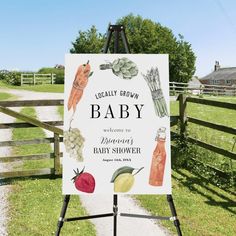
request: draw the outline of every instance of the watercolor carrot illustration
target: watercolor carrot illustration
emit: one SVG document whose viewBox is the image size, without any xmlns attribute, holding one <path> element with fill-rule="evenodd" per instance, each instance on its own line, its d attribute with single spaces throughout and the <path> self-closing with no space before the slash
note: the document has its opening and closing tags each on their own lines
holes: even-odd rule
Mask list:
<svg viewBox="0 0 236 236">
<path fill-rule="evenodd" d="M 79 66 L 77 71 L 75 77 L 73 84 L 68 102 L 68 110 L 70 110 L 73 106 L 73 112 L 75 112 L 77 104 L 78 104 L 82 97 L 84 88 L 85 88 L 88 82 L 88 78 L 92 75 L 93 72 L 90 72 L 91 68 L 88 61 L 86 64 L 83 64 Z"/>
</svg>

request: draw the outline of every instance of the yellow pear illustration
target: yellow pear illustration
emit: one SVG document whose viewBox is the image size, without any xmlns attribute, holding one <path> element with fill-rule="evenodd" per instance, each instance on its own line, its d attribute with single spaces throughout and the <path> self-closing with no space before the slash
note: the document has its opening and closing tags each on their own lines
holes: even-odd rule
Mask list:
<svg viewBox="0 0 236 236">
<path fill-rule="evenodd" d="M 130 190 L 132 187 L 134 183 L 135 179 L 133 175 L 129 173 L 124 173 L 122 174 L 121 174 L 115 179 L 114 184 L 114 192 L 126 192 L 130 191 Z"/>
<path fill-rule="evenodd" d="M 127 166 L 123 166 L 123 167 L 118 168 L 114 173 L 112 177 L 111 182 L 114 183 L 114 192 L 119 192 L 124 193 L 130 191 L 133 186 L 135 181 L 135 177 L 133 177 L 145 167 L 143 167 L 139 169 L 137 169 L 136 173 L 132 174 L 135 169 L 135 168 Z"/>
</svg>

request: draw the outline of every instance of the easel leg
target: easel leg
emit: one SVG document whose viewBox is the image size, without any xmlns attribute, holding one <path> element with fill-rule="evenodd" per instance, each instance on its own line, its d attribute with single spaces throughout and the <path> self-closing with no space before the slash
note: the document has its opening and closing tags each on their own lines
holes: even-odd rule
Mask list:
<svg viewBox="0 0 236 236">
<path fill-rule="evenodd" d="M 107 40 L 106 41 L 103 49 L 103 53 L 108 53 L 108 51 L 111 39 L 112 35 L 112 33 L 110 25 L 109 25 L 107 33 Z"/>
<path fill-rule="evenodd" d="M 60 234 L 61 229 L 64 223 L 64 220 L 66 212 L 70 199 L 70 195 L 65 195 L 64 199 L 63 204 L 60 215 L 58 222 L 57 229 L 55 236 L 59 236 Z"/>
<path fill-rule="evenodd" d="M 176 228 L 178 235 L 178 236 L 182 236 L 182 233 L 180 227 L 180 223 L 177 217 L 177 215 L 175 207 L 173 200 L 172 195 L 167 195 L 167 200 L 169 204 L 173 219 L 174 224 Z"/>
<path fill-rule="evenodd" d="M 121 35 L 122 39 L 125 49 L 126 53 L 130 53 L 130 51 L 128 43 L 127 38 L 125 34 L 124 27 L 122 31 L 121 29 Z"/>
<path fill-rule="evenodd" d="M 117 207 L 118 203 L 118 197 L 117 195 L 113 195 L 113 211 L 114 215 L 113 228 L 113 236 L 117 236 L 117 220 L 118 206 Z"/>
</svg>

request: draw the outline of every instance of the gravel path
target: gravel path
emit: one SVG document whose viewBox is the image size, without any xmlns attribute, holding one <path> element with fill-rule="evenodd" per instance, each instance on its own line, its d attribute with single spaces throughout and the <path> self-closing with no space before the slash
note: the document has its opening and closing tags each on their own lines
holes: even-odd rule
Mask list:
<svg viewBox="0 0 236 236">
<path fill-rule="evenodd" d="M 0 218 L 0 235 L 2 236 L 6 236 L 6 230 L 7 214 L 8 208 L 7 201 L 7 197 L 10 191 L 10 185 L 3 185 L 3 184 L 0 178 L 0 213 L 1 211 Z M 11 134 L 10 130 L 6 130 L 2 129 L 0 131 L 0 141 L 7 141 L 11 140 Z M 11 117 L 0 113 L 0 123 L 13 122 L 14 120 L 15 119 Z M 11 149 L 8 147 L 0 147 L 0 156 L 3 157 L 7 156 L 11 154 Z M 10 171 L 11 167 L 11 165 L 2 163 L 0 163 L 0 172 L 3 171 Z"/>
<path fill-rule="evenodd" d="M 159 226 L 156 221 L 147 219 L 142 219 L 122 217 L 118 217 L 118 235 L 123 236 L 137 236 L 141 235 L 150 236 L 165 236 L 170 234 L 167 230 Z M 93 214 L 97 214 L 108 213 L 112 212 L 112 204 L 113 197 L 108 195 L 84 196 L 80 196 L 82 204 L 86 209 L 89 215 Z M 27 91 L 19 90 L 0 89 L 0 92 L 7 92 L 18 96 L 19 100 L 28 100 L 51 99 L 62 99 L 64 94 L 50 93 L 44 93 Z M 148 214 L 148 212 L 137 204 L 135 200 L 128 196 L 119 196 L 118 201 L 119 213 L 125 213 Z M 113 217 L 108 217 L 110 218 L 96 219 L 91 220 L 95 226 L 97 231 L 97 236 L 111 236 L 113 231 Z M 40 120 L 60 120 L 56 107 L 37 107 L 36 109 L 37 115 Z M 7 205 L 6 196 L 9 191 L 9 187 L 4 186 L 0 186 L 0 193 L 4 192 L 3 193 L 4 198 L 3 202 L 0 194 L 1 201 L 0 208 L 0 235 L 5 236 L 5 231 L 1 232 L 1 230 L 6 221 L 6 207 Z M 51 137 L 53 133 L 45 131 L 46 135 Z M 11 136 L 11 134 L 8 129 L 8 136 L 3 135 L 8 138 L 8 141 Z M 4 155 L 3 154 L 0 149 L 0 156 Z M 5 155 L 9 153 L 9 149 L 5 154 Z M 0 122 L 2 122 L 1 117 L 0 113 Z M 9 116 L 7 122 L 10 122 Z M 0 163 L 0 172 L 2 167 Z M 68 207 L 68 211 L 70 210 Z"/>
<path fill-rule="evenodd" d="M 171 234 L 165 229 L 157 224 L 157 221 L 146 219 L 134 218 L 120 217 L 118 214 L 117 225 L 117 235 L 122 236 L 170 236 Z M 89 196 L 81 195 L 80 198 L 83 205 L 89 213 L 90 215 L 95 214 L 111 213 L 113 204 L 113 195 L 103 195 Z M 123 196 L 118 196 L 118 209 L 119 213 L 126 213 L 146 215 L 150 215 L 144 208 L 140 207 L 134 199 L 127 195 Z M 106 217 L 108 218 L 93 219 L 92 221 L 96 228 L 98 236 L 109 236 L 113 235 L 113 217 Z"/>
</svg>

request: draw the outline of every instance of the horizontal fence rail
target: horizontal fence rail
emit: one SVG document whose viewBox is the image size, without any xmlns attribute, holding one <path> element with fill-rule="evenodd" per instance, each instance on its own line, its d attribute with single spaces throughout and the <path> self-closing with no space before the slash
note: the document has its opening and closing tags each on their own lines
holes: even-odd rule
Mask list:
<svg viewBox="0 0 236 236">
<path fill-rule="evenodd" d="M 177 82 L 170 82 L 169 85 L 170 88 L 170 92 L 175 94 L 188 93 L 197 94 L 216 95 L 221 95 L 232 96 L 236 96 L 236 83 L 234 86 L 222 85 L 218 85 L 200 84 L 196 84 Z"/>
<path fill-rule="evenodd" d="M 63 126 L 63 121 L 41 121 L 14 111 L 8 108 L 9 107 L 43 106 L 60 106 L 64 105 L 64 101 L 60 99 L 56 100 L 42 100 L 20 101 L 0 101 L 0 112 L 22 120 L 22 122 L 10 123 L 0 123 L 0 129 L 25 128 L 39 127 L 51 131 L 54 135 L 53 137 L 45 138 L 41 138 L 30 140 L 4 141 L 0 142 L 0 147 L 4 147 L 8 146 L 12 147 L 22 145 L 45 144 L 54 144 L 54 151 L 51 153 L 45 153 L 39 154 L 11 156 L 5 157 L 0 157 L 0 162 L 5 163 L 20 160 L 33 160 L 54 159 L 54 168 L 46 168 L 37 170 L 17 171 L 0 172 L 0 178 L 19 177 L 25 176 L 46 175 L 61 175 L 60 158 L 63 155 L 60 151 L 59 145 L 63 140 L 63 130 L 57 126 Z M 227 133 L 234 135 L 236 135 L 236 129 L 232 127 L 228 127 L 223 125 L 201 120 L 193 117 L 187 116 L 186 111 L 187 103 L 193 103 L 212 106 L 234 110 L 236 110 L 236 104 L 204 99 L 188 97 L 182 94 L 179 97 L 179 116 L 170 116 L 171 126 L 174 126 L 180 123 L 180 134 L 172 132 L 171 133 L 172 138 L 179 138 L 185 130 L 187 123 L 192 123 Z M 225 156 L 233 160 L 236 160 L 236 153 L 224 149 L 191 137 L 187 137 L 187 141 L 206 149 Z M 206 165 L 214 170 L 221 175 L 224 175 L 221 173 L 226 173 L 214 167 L 204 163 Z M 194 160 L 200 164 L 202 161 Z"/>
<path fill-rule="evenodd" d="M 54 137 L 50 137 L 52 138 L 42 138 L 26 140 L 9 141 L 1 141 L 0 143 L 0 147 L 15 146 L 27 145 L 40 144 L 47 144 L 54 143 Z M 62 138 L 61 136 L 59 141 L 62 142 L 63 140 L 63 136 Z"/>
<path fill-rule="evenodd" d="M 188 103 L 189 102 L 205 105 L 213 106 L 217 107 L 230 109 L 235 110 L 236 110 L 236 104 L 232 103 L 216 101 L 207 99 L 195 98 L 191 97 L 187 97 L 186 99 Z"/>
<path fill-rule="evenodd" d="M 0 178 L 8 178 L 25 177 L 42 176 L 46 176 L 45 175 L 49 176 L 54 175 L 55 171 L 55 169 L 53 168 L 45 168 L 41 169 L 28 170 L 14 171 L 0 172 Z"/>
<path fill-rule="evenodd" d="M 187 139 L 187 141 L 193 144 L 195 144 L 203 148 L 207 149 L 216 153 L 227 157 L 232 159 L 236 160 L 236 153 L 231 152 L 221 148 L 214 145 L 210 144 L 207 143 L 197 139 L 189 136 Z"/>
<path fill-rule="evenodd" d="M 21 74 L 21 85 L 28 84 L 36 85 L 37 84 L 54 84 L 56 79 L 56 74 L 52 73 L 45 74 L 35 73 L 28 73 L 24 74 Z"/>
<path fill-rule="evenodd" d="M 191 83 L 175 82 L 169 82 L 170 86 L 176 87 L 180 86 L 179 87 L 181 86 L 186 88 L 190 88 L 187 86 L 191 85 L 189 86 L 194 87 L 195 85 L 195 88 L 211 88 L 215 87 L 213 88 L 224 89 L 232 89 L 233 91 L 234 87 L 233 86 L 223 85 L 218 85 L 202 84 L 197 83 L 193 84 L 195 83 L 189 84 Z"/>
<path fill-rule="evenodd" d="M 60 99 L 51 100 L 47 99 L 45 100 L 29 100 L 11 101 L 0 101 L 0 106 L 5 107 L 18 107 L 35 106 L 59 106 L 64 105 L 64 100 Z"/>
<path fill-rule="evenodd" d="M 27 128 L 38 127 L 38 126 L 24 122 L 19 122 L 17 123 L 0 123 L 0 129 L 4 129 L 19 128 Z M 63 121 L 42 121 L 43 123 L 48 124 L 52 126 L 63 126 Z"/>
<path fill-rule="evenodd" d="M 222 125 L 217 124 L 206 121 L 205 121 L 195 118 L 187 116 L 187 121 L 192 123 L 196 124 L 210 128 L 220 131 L 235 135 L 236 135 L 236 129 L 231 127 L 229 127 Z"/>
<path fill-rule="evenodd" d="M 61 129 L 46 123 L 44 123 L 36 119 L 12 110 L 5 107 L 1 107 L 0 105 L 0 112 L 18 119 L 23 120 L 31 124 L 47 130 L 58 134 L 63 135 L 63 130 Z"/>
<path fill-rule="evenodd" d="M 54 158 L 54 153 L 44 153 L 46 154 L 41 154 L 27 155 L 11 156 L 4 157 L 0 157 L 0 163 L 12 162 L 13 161 L 30 160 L 36 160 L 49 159 Z M 60 154 L 60 157 L 64 156 L 63 155 L 62 151 Z"/>
</svg>

